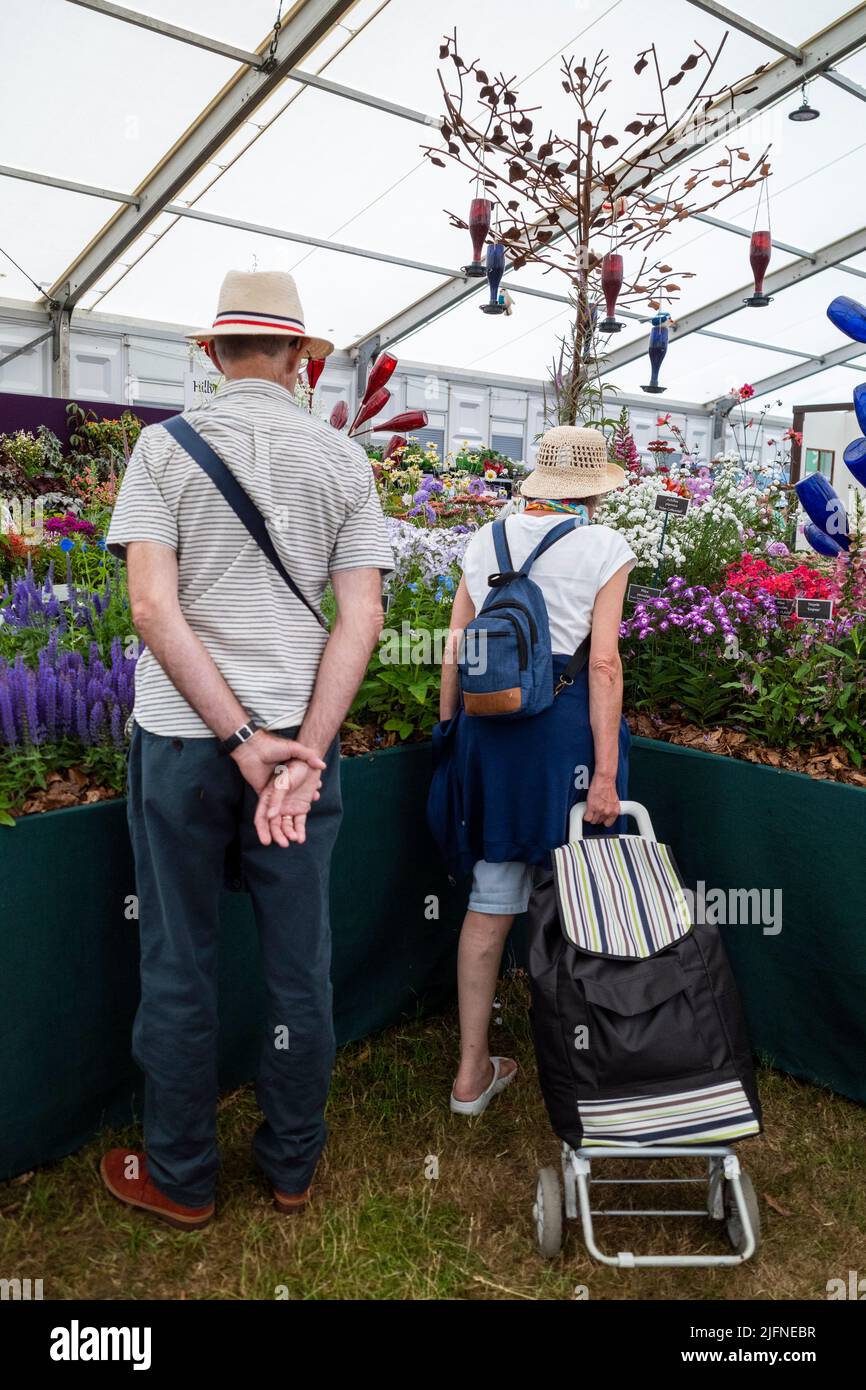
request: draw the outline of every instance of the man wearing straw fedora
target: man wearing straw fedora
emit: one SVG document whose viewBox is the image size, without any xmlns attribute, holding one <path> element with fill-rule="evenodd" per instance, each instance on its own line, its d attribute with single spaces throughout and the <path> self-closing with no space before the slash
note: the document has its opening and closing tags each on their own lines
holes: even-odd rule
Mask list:
<svg viewBox="0 0 866 1390">
<path fill-rule="evenodd" d="M 329 863 L 341 816 L 338 733 L 382 626 L 381 577 L 393 560 L 369 462 L 361 448 L 297 405 L 293 394 L 302 360 L 330 355 L 334 344 L 308 333 L 294 280 L 287 272 L 232 272 L 225 276 L 213 325 L 193 334 L 227 380 L 207 403 L 142 432 L 124 477 L 108 536 L 109 549 L 127 560 L 132 616 L 145 647 L 138 662 L 128 790 L 128 815 L 135 857 L 141 943 L 141 999 L 133 1034 L 133 1052 L 145 1075 L 145 1154 L 112 1149 L 102 1160 L 102 1179 L 115 1197 L 186 1230 L 203 1226 L 213 1217 L 216 1176 L 218 902 L 227 860 L 235 851 L 256 916 L 266 979 L 266 1028 L 256 1083 L 263 1121 L 254 1138 L 254 1154 L 282 1213 L 303 1208 L 325 1139 L 324 1109 L 334 1056 L 328 909 Z M 329 581 L 336 601 L 336 618 L 329 633 L 319 607 Z"/>
</svg>

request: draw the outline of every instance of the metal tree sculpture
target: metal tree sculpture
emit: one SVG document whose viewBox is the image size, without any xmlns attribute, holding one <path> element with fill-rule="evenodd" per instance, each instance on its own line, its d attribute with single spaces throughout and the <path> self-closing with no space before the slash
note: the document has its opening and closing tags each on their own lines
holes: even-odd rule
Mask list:
<svg viewBox="0 0 866 1390">
<path fill-rule="evenodd" d="M 706 164 L 675 170 L 682 157 L 682 141 L 698 148 L 723 134 L 724 109 L 743 93 L 742 83 L 709 89 L 727 34 L 713 53 L 697 42 L 674 73 L 665 81 L 655 44 L 638 55 L 633 71 L 654 75 L 655 89 L 647 104 L 616 134 L 606 128 L 604 94 L 610 85 L 607 56 L 600 51 L 592 62 L 562 57 L 562 87 L 575 103 L 573 134 L 536 133 L 540 108 L 525 106 L 512 78 L 490 76 L 477 60 L 466 64 L 458 53 L 456 32 L 440 46 L 439 59 L 450 61 L 456 74 L 456 91 L 450 90 L 443 72 L 439 72 L 446 113 L 442 128 L 445 147 L 422 146 L 426 158 L 443 168 L 447 159 L 467 170 L 475 189 L 492 203 L 490 239 L 504 246 L 513 271 L 531 263 L 566 274 L 571 286 L 576 321 L 553 376 L 559 422 L 574 423 L 590 388 L 597 341 L 596 314 L 602 300 L 602 262 L 609 253 L 622 257 L 623 280 L 616 297 L 620 305 L 643 303 L 656 313 L 673 302 L 688 271 L 677 273 L 657 255 L 656 245 L 677 222 L 716 207 L 729 196 L 759 184 L 769 174 L 768 147 L 755 159 L 741 146 L 724 143 L 724 155 Z M 467 230 L 467 221 L 449 211 L 452 226 Z M 676 90 L 684 82 L 691 84 L 691 94 L 680 97 Z"/>
</svg>

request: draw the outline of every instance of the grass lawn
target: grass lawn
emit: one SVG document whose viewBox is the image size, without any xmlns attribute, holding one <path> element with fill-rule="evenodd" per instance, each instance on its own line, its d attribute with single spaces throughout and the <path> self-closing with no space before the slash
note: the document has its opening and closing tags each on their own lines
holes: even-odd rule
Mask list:
<svg viewBox="0 0 866 1390">
<path fill-rule="evenodd" d="M 250 1141 L 258 1119 L 251 1087 L 223 1099 L 219 1122 L 223 1162 L 216 1223 L 202 1232 L 183 1235 L 119 1205 L 101 1186 L 96 1168 L 103 1148 L 140 1142 L 136 1129 L 113 1133 L 62 1162 L 0 1187 L 0 1268 L 5 1277 L 43 1278 L 45 1299 L 528 1299 L 571 1299 L 582 1284 L 591 1299 L 824 1299 L 827 1281 L 863 1267 L 866 1244 L 866 1112 L 853 1103 L 764 1068 L 760 1076 L 767 1134 L 738 1148 L 759 1196 L 765 1239 L 756 1257 L 743 1268 L 621 1271 L 597 1265 L 586 1256 L 576 1224 L 559 1259 L 546 1263 L 535 1253 L 531 1212 L 537 1166 L 557 1161 L 558 1145 L 549 1128 L 535 1078 L 524 981 L 517 977 L 503 985 L 493 1038 L 495 1050 L 517 1056 L 523 1075 L 477 1122 L 451 1116 L 447 1104 L 457 1037 L 456 1016 L 411 1022 L 340 1050 L 329 1109 L 331 1138 L 317 1178 L 314 1203 L 304 1216 L 287 1218 L 275 1212 L 251 1159 Z M 597 1221 L 598 1242 L 607 1250 L 727 1253 L 730 1248 L 716 1223 L 641 1219 Z M 651 1189 L 660 1204 L 681 1205 L 683 1189 Z M 685 1205 L 701 1205 L 704 1189 L 694 1188 Z M 427 1177 L 431 1155 L 438 1161 L 438 1178 Z M 595 1189 L 599 1206 L 616 1190 Z M 693 1167 L 667 1165 L 666 1172 L 699 1172 Z"/>
</svg>

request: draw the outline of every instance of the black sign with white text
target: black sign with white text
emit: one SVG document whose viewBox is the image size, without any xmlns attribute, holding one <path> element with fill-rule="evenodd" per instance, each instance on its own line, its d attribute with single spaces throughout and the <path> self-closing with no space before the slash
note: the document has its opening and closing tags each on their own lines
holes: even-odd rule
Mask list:
<svg viewBox="0 0 866 1390">
<path fill-rule="evenodd" d="M 796 616 L 800 618 L 809 618 L 827 621 L 831 620 L 833 605 L 831 600 L 820 599 L 798 598 L 796 602 Z"/>
<path fill-rule="evenodd" d="M 642 602 L 660 596 L 661 590 L 655 587 L 634 583 L 628 585 L 627 598 L 628 601 L 634 603 Z"/>
<path fill-rule="evenodd" d="M 670 514 L 683 515 L 687 513 L 691 499 L 671 492 L 661 492 L 656 495 L 655 502 L 655 509 Z"/>
</svg>

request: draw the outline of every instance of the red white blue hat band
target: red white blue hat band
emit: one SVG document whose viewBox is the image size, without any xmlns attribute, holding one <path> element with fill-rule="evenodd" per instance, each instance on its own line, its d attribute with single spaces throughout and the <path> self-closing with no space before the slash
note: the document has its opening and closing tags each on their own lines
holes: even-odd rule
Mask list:
<svg viewBox="0 0 866 1390">
<path fill-rule="evenodd" d="M 223 280 L 216 313 L 212 326 L 187 335 L 195 341 L 206 342 L 227 336 L 276 335 L 285 334 L 303 339 L 303 355 L 317 359 L 326 358 L 333 350 L 333 342 L 307 334 L 304 315 L 295 281 L 289 273 L 281 271 L 230 271 Z"/>
</svg>

